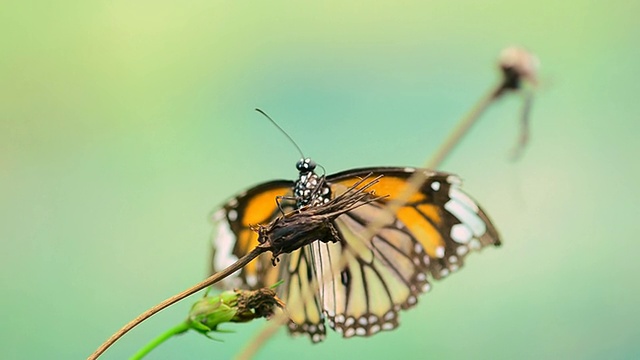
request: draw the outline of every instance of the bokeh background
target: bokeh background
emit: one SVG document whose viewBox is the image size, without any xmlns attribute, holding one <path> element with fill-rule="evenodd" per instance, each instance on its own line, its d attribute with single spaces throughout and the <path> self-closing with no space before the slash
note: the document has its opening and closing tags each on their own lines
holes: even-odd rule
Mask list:
<svg viewBox="0 0 640 360">
<path fill-rule="evenodd" d="M 313 346 L 304 338 L 290 339 L 283 330 L 260 351 L 259 358 L 297 359 L 362 358 L 538 359 L 542 358 L 623 359 L 640 357 L 640 326 L 638 168 L 640 118 L 640 48 L 638 44 L 640 3 L 629 1 L 469 1 L 331 2 L 114 1 L 4 2 L 0 14 L 0 274 L 0 357 L 7 359 L 84 358 L 124 323 L 152 305 L 202 279 L 207 274 L 211 225 L 207 216 L 226 199 L 253 184 L 276 178 L 295 179 L 298 153 L 254 108 L 261 107 L 274 117 L 328 173 L 366 165 L 422 165 L 467 110 L 498 80 L 495 59 L 503 47 L 520 43 L 541 58 L 541 85 L 534 104 L 530 145 L 520 162 L 511 163 L 507 156 L 516 141 L 521 98 L 512 95 L 491 108 L 441 169 L 462 175 L 465 189 L 487 209 L 503 235 L 504 246 L 470 256 L 464 270 L 435 285 L 414 310 L 402 314 L 400 329 L 371 338 L 344 340 L 331 331 L 325 343 Z M 219 336 L 225 343 L 214 342 L 193 333 L 173 339 L 151 354 L 150 359 L 229 358 L 238 352 L 265 323 L 226 326 L 238 332 Z M 183 319 L 194 297 L 161 313 L 127 335 L 103 356 L 107 359 L 124 359 L 153 337 Z"/>
</svg>

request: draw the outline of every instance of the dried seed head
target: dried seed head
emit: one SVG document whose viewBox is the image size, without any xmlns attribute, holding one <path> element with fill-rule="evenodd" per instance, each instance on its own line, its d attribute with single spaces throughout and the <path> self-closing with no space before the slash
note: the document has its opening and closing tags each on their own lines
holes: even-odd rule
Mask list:
<svg viewBox="0 0 640 360">
<path fill-rule="evenodd" d="M 370 188 L 378 182 L 381 176 L 371 179 L 369 175 L 354 184 L 345 191 L 328 202 L 311 206 L 306 206 L 287 214 L 278 217 L 266 225 L 251 226 L 252 230 L 258 233 L 259 246 L 266 249 L 272 253 L 272 263 L 275 267 L 278 256 L 283 253 L 290 253 L 315 241 L 327 242 L 336 242 L 340 240 L 333 222 L 337 217 L 368 203 L 382 199 L 387 196 L 377 196 Z"/>
<path fill-rule="evenodd" d="M 523 80 L 535 86 L 538 82 L 538 78 L 537 75 L 540 64 L 537 57 L 523 48 L 521 47 L 513 46 L 504 49 L 501 53 L 498 60 L 498 64 L 504 75 L 504 89 L 516 90 L 520 89 Z"/>
</svg>

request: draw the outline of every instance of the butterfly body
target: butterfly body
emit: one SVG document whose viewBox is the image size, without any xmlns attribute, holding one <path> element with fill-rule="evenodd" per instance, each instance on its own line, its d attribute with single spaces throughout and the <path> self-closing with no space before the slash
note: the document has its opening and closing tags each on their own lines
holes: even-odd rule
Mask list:
<svg viewBox="0 0 640 360">
<path fill-rule="evenodd" d="M 326 231 L 317 232 L 319 242 L 310 237 L 303 248 L 281 256 L 281 263 L 275 268 L 266 253 L 241 270 L 238 275 L 221 285 L 253 289 L 270 285 L 281 279 L 285 282 L 276 290 L 286 304 L 290 317 L 289 330 L 293 333 L 307 333 L 314 342 L 322 341 L 326 332 L 324 322 L 345 337 L 372 335 L 383 330 L 391 330 L 398 326 L 398 312 L 416 305 L 418 295 L 431 289 L 428 278 L 440 279 L 460 268 L 467 253 L 485 246 L 501 244 L 497 232 L 486 215 L 475 202 L 459 189 L 460 181 L 455 175 L 414 168 L 388 167 L 354 169 L 327 176 L 319 176 L 314 172 L 316 165 L 306 158 L 297 163 L 298 181 L 274 181 L 258 185 L 230 201 L 214 214 L 215 221 L 213 270 L 220 270 L 258 246 L 258 234 L 250 227 L 268 223 L 283 212 L 326 204 L 369 175 L 381 178 L 371 189 L 376 195 L 385 196 L 343 213 L 330 222 Z M 385 211 L 386 202 L 399 196 L 410 176 L 417 171 L 424 171 L 428 179 L 394 217 Z M 365 230 L 372 221 L 381 222 L 381 230 L 373 236 L 367 236 Z M 295 228 L 286 227 L 278 230 L 290 235 Z M 293 201 L 283 201 L 282 206 L 276 206 L 276 198 Z M 304 296 L 308 291 L 315 295 Z"/>
<path fill-rule="evenodd" d="M 298 180 L 293 184 L 293 193 L 296 204 L 296 209 L 300 209 L 304 206 L 310 205 L 312 206 L 327 203 L 331 198 L 331 191 L 330 187 L 326 185 L 323 178 L 319 176 L 314 172 L 316 165 L 313 161 L 307 158 L 308 159 L 302 159 L 295 165 L 299 172 Z"/>
</svg>

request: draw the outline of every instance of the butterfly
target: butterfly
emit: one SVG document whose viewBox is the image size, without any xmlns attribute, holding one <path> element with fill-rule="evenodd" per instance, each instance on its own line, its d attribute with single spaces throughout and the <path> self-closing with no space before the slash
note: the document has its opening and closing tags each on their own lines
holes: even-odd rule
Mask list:
<svg viewBox="0 0 640 360">
<path fill-rule="evenodd" d="M 491 245 L 500 246 L 500 238 L 493 224 L 480 206 L 460 189 L 461 179 L 451 174 L 410 167 L 380 167 L 353 169 L 326 176 L 316 174 L 316 163 L 307 158 L 297 162 L 298 179 L 270 181 L 253 187 L 233 198 L 213 213 L 214 230 L 212 236 L 212 271 L 220 271 L 258 246 L 258 234 L 252 230 L 252 226 L 269 222 L 285 212 L 312 206 L 322 206 L 344 193 L 367 177 L 374 177 L 378 180 L 368 188 L 379 198 L 356 207 L 332 220 L 339 241 L 316 241 L 288 254 L 282 254 L 278 265 L 274 266 L 270 255 L 265 253 L 221 283 L 222 287 L 252 289 L 270 286 L 281 279 L 285 282 L 277 288 L 278 295 L 287 305 L 289 333 L 307 334 L 315 344 L 326 337 L 325 319 L 331 328 L 345 337 L 368 336 L 398 327 L 398 311 L 416 306 L 418 295 L 430 290 L 429 278 L 441 279 L 458 270 L 469 252 Z M 385 210 L 385 204 L 399 196 L 411 175 L 419 171 L 425 173 L 427 180 L 393 216 Z M 373 221 L 382 222 L 382 228 L 373 237 L 365 237 L 365 228 Z M 314 296 L 303 296 L 311 291 Z"/>
</svg>

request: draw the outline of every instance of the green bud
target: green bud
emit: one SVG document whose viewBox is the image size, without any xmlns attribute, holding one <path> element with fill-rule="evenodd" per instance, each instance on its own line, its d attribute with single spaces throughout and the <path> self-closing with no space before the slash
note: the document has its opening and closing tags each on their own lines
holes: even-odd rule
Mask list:
<svg viewBox="0 0 640 360">
<path fill-rule="evenodd" d="M 189 314 L 188 319 L 194 329 L 201 332 L 214 331 L 219 324 L 232 321 L 237 312 L 237 294 L 232 291 L 226 291 L 216 296 L 211 296 L 205 297 L 199 300 L 193 305 Z"/>
<path fill-rule="evenodd" d="M 247 322 L 257 318 L 272 316 L 276 307 L 282 308 L 284 305 L 280 299 L 276 296 L 275 291 L 271 288 L 264 288 L 256 290 L 245 290 L 225 291 L 218 295 L 214 296 L 206 296 L 195 303 L 192 307 L 189 313 L 188 320 L 191 328 L 204 334 L 212 331 L 216 331 L 219 324 L 227 322 Z"/>
</svg>

